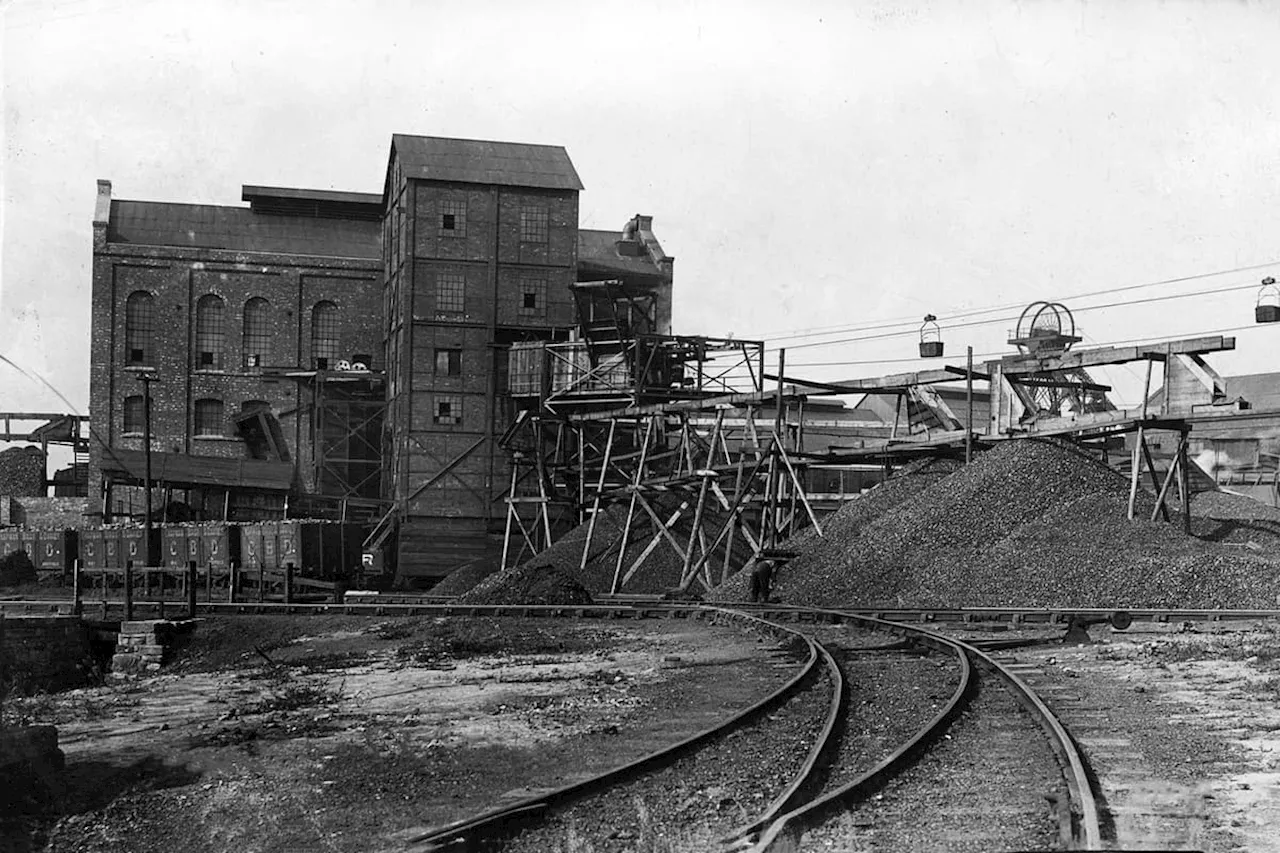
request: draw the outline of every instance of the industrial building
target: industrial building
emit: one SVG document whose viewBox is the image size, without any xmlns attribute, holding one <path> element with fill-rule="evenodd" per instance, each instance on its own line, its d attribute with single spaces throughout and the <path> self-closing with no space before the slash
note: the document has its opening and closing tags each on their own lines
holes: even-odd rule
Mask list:
<svg viewBox="0 0 1280 853">
<path fill-rule="evenodd" d="M 394 135 L 382 194 L 243 186 L 241 207 L 113 199 L 111 182 L 100 180 L 94 217 L 89 481 L 90 511 L 105 521 L 140 516 L 147 434 L 157 512 L 172 520 L 249 520 L 307 516 L 370 521 L 388 562 L 406 579 L 439 577 L 463 561 L 492 557 L 501 547 L 509 458 L 497 445 L 515 413 L 507 392 L 508 348 L 515 342 L 569 341 L 593 303 L 574 298 L 570 284 L 603 281 L 647 295 L 654 331 L 670 332 L 673 264 L 654 236 L 650 216 L 635 216 L 617 232 L 578 229 L 578 194 L 584 187 L 562 147 Z"/>
</svg>

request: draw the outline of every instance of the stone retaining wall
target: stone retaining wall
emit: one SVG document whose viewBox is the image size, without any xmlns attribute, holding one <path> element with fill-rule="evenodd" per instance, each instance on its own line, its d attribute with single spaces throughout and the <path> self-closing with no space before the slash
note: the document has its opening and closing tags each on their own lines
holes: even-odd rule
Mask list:
<svg viewBox="0 0 1280 853">
<path fill-rule="evenodd" d="M 166 660 L 166 651 L 194 628 L 194 620 L 141 620 L 122 622 L 117 643 L 116 652 L 112 659 L 111 668 L 113 676 L 123 676 L 158 671 Z"/>
<path fill-rule="evenodd" d="M 0 680 L 22 691 L 67 689 L 88 683 L 93 671 L 88 630 L 80 618 L 75 616 L 21 616 L 0 616 Z"/>
</svg>

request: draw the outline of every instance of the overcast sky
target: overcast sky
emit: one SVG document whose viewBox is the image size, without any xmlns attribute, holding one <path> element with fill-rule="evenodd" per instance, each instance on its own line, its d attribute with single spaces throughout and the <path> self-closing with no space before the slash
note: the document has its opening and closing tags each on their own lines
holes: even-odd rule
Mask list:
<svg viewBox="0 0 1280 853">
<path fill-rule="evenodd" d="M 1014 309 L 981 316 L 987 325 L 948 325 L 948 318 L 974 310 L 1058 298 L 1073 308 L 1088 342 L 1180 337 L 1239 327 L 1237 352 L 1212 361 L 1225 374 L 1280 369 L 1280 328 L 1252 326 L 1256 281 L 1273 269 L 1239 270 L 1280 260 L 1280 61 L 1280 4 L 1186 3 L 631 2 L 423 2 L 20 0 L 3 6 L 3 260 L 0 283 L 0 353 L 45 376 L 81 411 L 87 405 L 91 224 L 97 177 L 113 181 L 115 197 L 239 205 L 242 183 L 380 192 L 392 132 L 563 144 L 582 176 L 581 226 L 618 229 L 635 212 L 653 215 L 656 235 L 676 261 L 676 333 L 754 337 L 940 316 L 949 354 L 1003 352 Z M 783 338 L 790 373 L 832 380 L 935 365 L 909 361 L 917 340 L 864 328 L 817 338 Z M 0 410 L 66 408 L 52 395 L 0 362 Z M 1233 287 L 1238 290 L 1092 310 L 1088 306 Z M 1208 277 L 1086 298 L 1082 294 L 1196 275 Z M 1132 398 L 1136 369 L 1110 378 Z"/>
</svg>

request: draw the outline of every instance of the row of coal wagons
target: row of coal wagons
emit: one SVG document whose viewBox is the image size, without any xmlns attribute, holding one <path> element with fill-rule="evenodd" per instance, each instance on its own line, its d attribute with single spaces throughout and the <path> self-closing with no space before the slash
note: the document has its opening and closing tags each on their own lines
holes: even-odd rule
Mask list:
<svg viewBox="0 0 1280 853">
<path fill-rule="evenodd" d="M 244 570 L 279 569 L 292 564 L 301 576 L 330 580 L 354 573 L 360 566 L 363 527 L 354 524 L 290 520 L 236 524 L 214 523 L 157 526 L 162 565 L 179 568 L 190 563 L 224 569 L 233 562 Z M 10 529 L 0 531 L 0 553 L 25 549 L 40 573 L 69 573 L 77 560 L 84 569 L 122 568 L 130 562 L 139 567 L 146 562 L 145 533 L 142 527 L 107 527 L 42 531 Z"/>
<path fill-rule="evenodd" d="M 41 576 L 70 573 L 78 554 L 78 531 L 69 529 L 55 530 L 30 530 L 15 528 L 0 529 L 0 557 L 16 551 L 25 551 Z"/>
</svg>

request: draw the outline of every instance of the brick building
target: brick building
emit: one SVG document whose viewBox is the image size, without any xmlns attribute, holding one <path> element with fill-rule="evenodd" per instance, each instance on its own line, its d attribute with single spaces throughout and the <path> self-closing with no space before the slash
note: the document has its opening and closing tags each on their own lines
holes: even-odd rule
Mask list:
<svg viewBox="0 0 1280 853">
<path fill-rule="evenodd" d="M 570 284 L 608 279 L 656 293 L 656 331 L 669 332 L 672 262 L 653 236 L 650 217 L 636 216 L 619 232 L 578 230 L 578 173 L 561 147 L 395 135 L 382 195 L 244 186 L 241 207 L 112 200 L 110 183 L 101 180 L 94 224 L 90 493 L 107 519 L 140 508 L 143 388 L 136 369 L 152 367 L 152 476 L 199 518 L 279 517 L 358 506 L 375 507 L 402 575 L 433 577 L 466 560 L 486 557 L 499 549 L 507 459 L 496 443 L 514 415 L 506 390 L 507 346 L 519 340 L 569 340 L 580 321 Z"/>
</svg>

